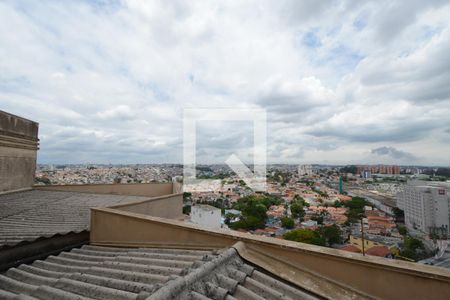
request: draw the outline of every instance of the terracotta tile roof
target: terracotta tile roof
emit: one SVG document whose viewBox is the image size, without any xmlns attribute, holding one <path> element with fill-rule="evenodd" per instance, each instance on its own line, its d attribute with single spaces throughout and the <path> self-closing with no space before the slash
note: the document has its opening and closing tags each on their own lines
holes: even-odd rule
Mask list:
<svg viewBox="0 0 450 300">
<path fill-rule="evenodd" d="M 372 255 L 374 256 L 385 257 L 392 253 L 391 252 L 386 246 L 374 246 L 372 247 L 366 251 L 365 251 L 367 255 Z"/>
<path fill-rule="evenodd" d="M 361 253 L 361 250 L 357 247 L 351 244 L 348 244 L 338 249 L 342 250 L 355 253 Z"/>
</svg>

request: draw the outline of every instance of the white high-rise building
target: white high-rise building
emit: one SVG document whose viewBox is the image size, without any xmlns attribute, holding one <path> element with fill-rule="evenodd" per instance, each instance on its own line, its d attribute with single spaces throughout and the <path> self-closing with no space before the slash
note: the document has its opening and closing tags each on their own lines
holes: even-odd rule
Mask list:
<svg viewBox="0 0 450 300">
<path fill-rule="evenodd" d="M 405 212 L 405 223 L 408 228 L 418 230 L 428 234 L 437 228 L 445 228 L 448 234 L 450 231 L 450 183 L 438 182 L 411 181 L 403 188 L 405 189 L 397 194 L 397 206 Z"/>
<path fill-rule="evenodd" d="M 313 170 L 311 165 L 299 165 L 298 168 L 298 175 L 301 176 L 307 175 L 308 176 L 313 175 Z"/>
</svg>

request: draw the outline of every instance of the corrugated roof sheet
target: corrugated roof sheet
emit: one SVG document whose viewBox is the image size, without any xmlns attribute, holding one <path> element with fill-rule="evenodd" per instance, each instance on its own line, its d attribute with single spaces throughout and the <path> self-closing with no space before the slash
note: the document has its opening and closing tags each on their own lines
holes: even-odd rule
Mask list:
<svg viewBox="0 0 450 300">
<path fill-rule="evenodd" d="M 127 202 L 140 201 L 147 199 L 146 197 L 85 193 L 50 191 L 33 190 L 29 191 L 21 192 L 0 195 L 0 247 L 5 246 L 13 246 L 25 241 L 32 241 L 42 237 L 50 237 L 56 234 L 65 234 L 71 232 L 80 232 L 89 229 L 90 221 L 90 208 L 106 206 Z"/>
<path fill-rule="evenodd" d="M 317 299 L 297 288 L 282 282 L 274 277 L 255 269 L 240 258 L 234 248 L 214 251 L 150 248 L 117 248 L 92 246 L 86 245 L 79 249 L 75 248 L 68 252 L 63 252 L 56 256 L 50 256 L 45 260 L 38 260 L 31 264 L 9 269 L 4 275 L 0 275 L 0 299 L 149 299 L 283 299 Z"/>
</svg>

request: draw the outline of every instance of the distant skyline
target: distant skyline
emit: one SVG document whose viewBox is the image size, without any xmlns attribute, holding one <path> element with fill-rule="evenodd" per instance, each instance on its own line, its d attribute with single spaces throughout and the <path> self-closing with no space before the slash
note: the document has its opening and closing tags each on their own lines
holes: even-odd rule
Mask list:
<svg viewBox="0 0 450 300">
<path fill-rule="evenodd" d="M 184 108 L 262 108 L 267 110 L 267 163 L 369 164 L 428 165 L 450 166 L 450 2 L 438 0 L 384 1 L 313 1 L 132 1 L 75 1 L 1 1 L 0 9 L 0 109 L 40 123 L 38 163 L 74 164 L 79 163 L 182 163 L 182 120 Z M 245 162 L 252 163 L 252 124 L 243 122 L 201 122 L 197 127 L 198 142 L 197 157 L 199 163 L 221 163 L 234 152 Z"/>
</svg>

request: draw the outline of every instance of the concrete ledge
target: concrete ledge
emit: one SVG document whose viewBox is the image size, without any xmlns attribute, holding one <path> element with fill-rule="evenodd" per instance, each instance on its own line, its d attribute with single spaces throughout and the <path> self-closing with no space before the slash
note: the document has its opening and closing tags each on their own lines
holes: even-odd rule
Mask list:
<svg viewBox="0 0 450 300">
<path fill-rule="evenodd" d="M 284 256 L 278 256 L 271 252 L 274 251 L 265 252 L 261 249 L 240 241 L 233 246 L 238 252 L 240 256 L 249 262 L 263 269 L 272 274 L 276 274 L 281 278 L 287 281 L 295 284 L 310 292 L 314 293 L 327 299 L 332 294 L 334 299 L 374 299 L 374 298 L 355 289 L 349 286 L 332 279 L 324 277 L 320 274 L 308 270 L 304 268 L 299 268 L 294 264 L 289 261 L 286 261 Z"/>
<path fill-rule="evenodd" d="M 155 197 L 145 200 L 136 202 L 132 202 L 111 206 L 108 208 L 117 209 L 122 211 L 133 212 L 153 216 L 171 219 L 182 219 L 183 217 L 182 211 L 183 203 L 183 196 L 182 192 L 177 194 L 172 194 L 163 196 Z"/>
<path fill-rule="evenodd" d="M 37 140 L 33 140 L 15 137 L 12 137 L 8 135 L 5 135 L 0 133 L 0 145 L 6 147 L 19 148 L 33 150 L 37 150 L 39 145 L 39 141 Z"/>
<path fill-rule="evenodd" d="M 149 199 L 141 201 L 137 201 L 125 203 L 109 206 L 107 207 L 113 209 L 118 209 L 126 207 L 130 207 L 141 204 L 157 201 L 161 200 L 168 199 L 175 197 L 183 196 L 183 193 L 175 193 L 177 194 L 172 194 L 161 196 L 149 198 Z"/>
<path fill-rule="evenodd" d="M 1 195 L 15 193 L 19 192 L 23 192 L 32 190 L 31 186 L 30 188 L 24 188 L 12 190 L 6 191 L 1 191 L 0 194 Z"/>
</svg>

